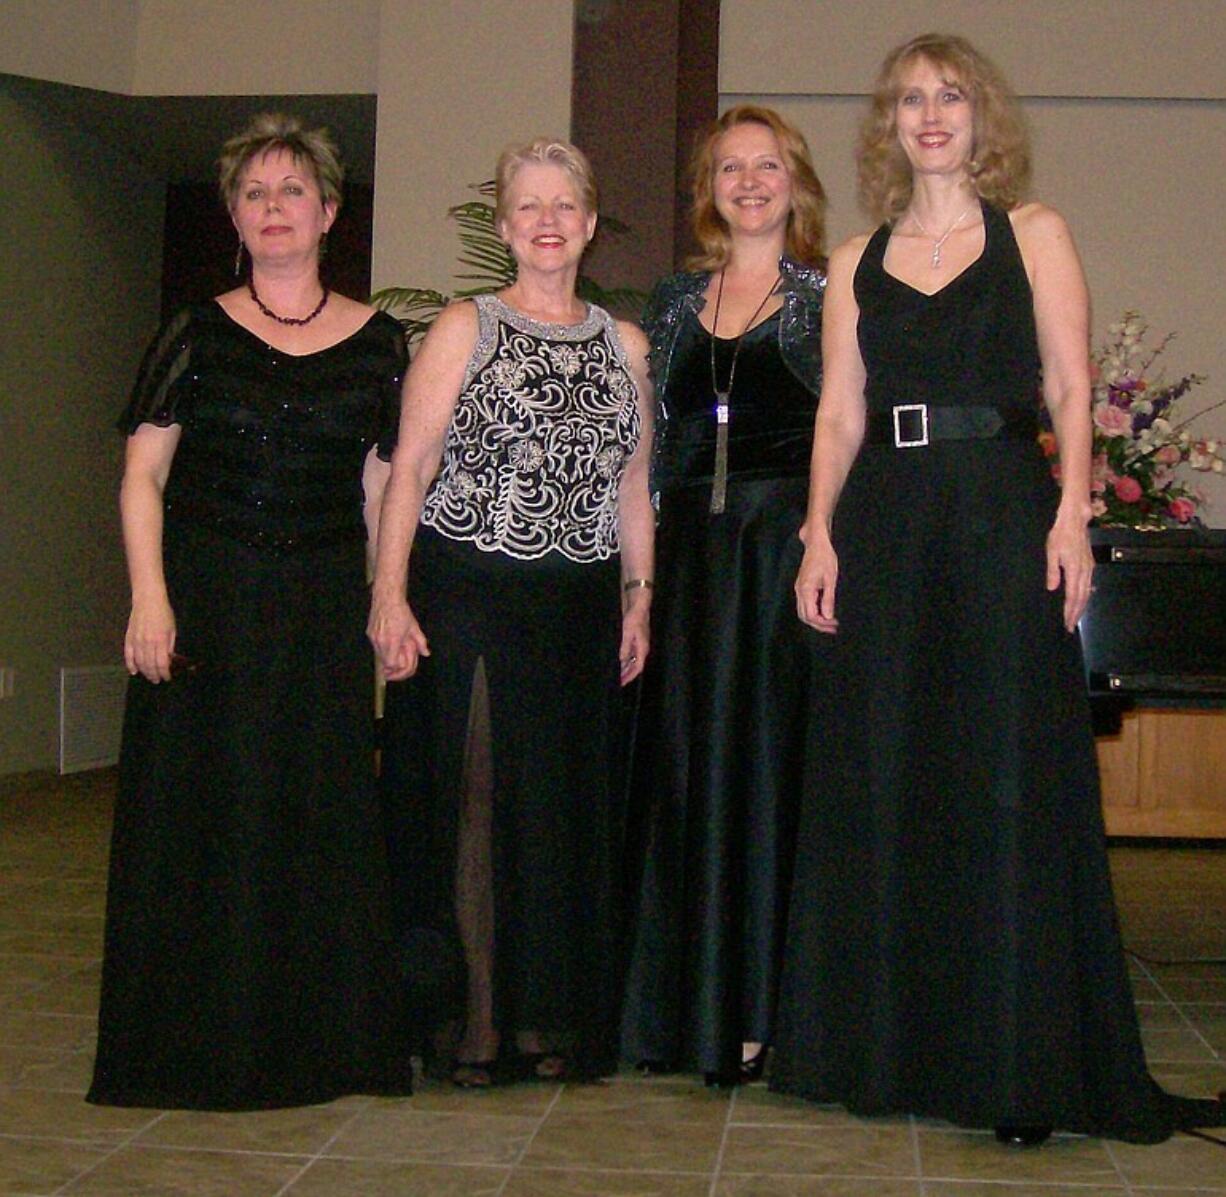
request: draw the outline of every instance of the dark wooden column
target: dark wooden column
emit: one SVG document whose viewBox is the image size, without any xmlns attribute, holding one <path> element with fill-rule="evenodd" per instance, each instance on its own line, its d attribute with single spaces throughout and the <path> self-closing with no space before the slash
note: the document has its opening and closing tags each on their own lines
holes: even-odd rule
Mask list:
<svg viewBox="0 0 1226 1197">
<path fill-rule="evenodd" d="M 718 0 L 576 0 L 571 138 L 590 156 L 600 186 L 602 214 L 630 226 L 626 235 L 597 237 L 584 268 L 603 285 L 630 285 L 646 291 L 659 277 L 671 272 L 690 249 L 686 220 L 689 202 L 685 174 L 696 131 L 718 113 Z"/>
</svg>

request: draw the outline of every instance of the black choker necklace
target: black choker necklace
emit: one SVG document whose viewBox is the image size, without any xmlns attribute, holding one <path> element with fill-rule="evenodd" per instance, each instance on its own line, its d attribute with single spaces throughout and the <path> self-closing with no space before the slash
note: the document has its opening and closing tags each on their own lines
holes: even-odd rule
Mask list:
<svg viewBox="0 0 1226 1197">
<path fill-rule="evenodd" d="M 279 315 L 267 307 L 261 300 L 254 287 L 253 281 L 248 279 L 247 288 L 252 299 L 262 314 L 284 325 L 295 326 L 306 325 L 315 319 L 323 310 L 328 300 L 330 293 L 328 288 L 324 286 L 321 298 L 316 306 L 310 314 L 302 318 L 286 317 Z"/>
</svg>

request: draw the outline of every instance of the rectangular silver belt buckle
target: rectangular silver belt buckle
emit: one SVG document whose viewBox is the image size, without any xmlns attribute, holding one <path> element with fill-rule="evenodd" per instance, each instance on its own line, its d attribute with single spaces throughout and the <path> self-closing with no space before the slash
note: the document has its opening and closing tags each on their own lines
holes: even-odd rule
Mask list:
<svg viewBox="0 0 1226 1197">
<path fill-rule="evenodd" d="M 897 405 L 892 408 L 894 439 L 894 447 L 903 448 L 923 447 L 929 445 L 929 422 L 927 405 L 923 403 L 917 404 Z M 919 438 L 905 439 L 902 434 L 900 416 L 908 412 L 916 412 L 920 413 L 921 432 Z"/>
</svg>

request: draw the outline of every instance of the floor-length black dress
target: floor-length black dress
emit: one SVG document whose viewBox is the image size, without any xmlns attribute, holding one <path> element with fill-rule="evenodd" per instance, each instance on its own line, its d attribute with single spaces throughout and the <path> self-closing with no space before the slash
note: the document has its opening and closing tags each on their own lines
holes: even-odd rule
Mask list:
<svg viewBox="0 0 1226 1197">
<path fill-rule="evenodd" d="M 518 1033 L 535 1032 L 567 1059 L 567 1075 L 591 1078 L 615 1070 L 621 974 L 618 947 L 624 772 L 619 766 L 621 719 L 618 655 L 621 633 L 617 514 L 620 473 L 641 436 L 636 387 L 613 319 L 593 304 L 582 322 L 568 326 L 536 321 L 492 296 L 479 296 L 479 333 L 444 446 L 442 466 L 426 497 L 409 564 L 409 600 L 431 647 L 412 679 L 388 685 L 381 789 L 388 826 L 398 927 L 413 1000 L 428 1031 L 463 1018 L 466 982 L 458 905 L 489 897 L 492 917 L 492 1004 L 502 1055 L 511 1064 Z M 492 787 L 488 828 L 474 834 L 490 857 L 481 895 L 465 893 L 458 883 L 459 862 L 478 852 L 462 819 L 471 706 L 479 669 L 486 680 Z"/>
<path fill-rule="evenodd" d="M 671 420 L 662 447 L 660 503 L 652 655 L 645 673 L 635 739 L 632 803 L 641 811 L 642 875 L 632 916 L 627 993 L 622 1022 L 624 1058 L 725 1076 L 735 1075 L 744 1041 L 769 1042 L 772 1033 L 795 838 L 810 682 L 809 632 L 796 618 L 792 586 L 802 553 L 797 533 L 804 519 L 815 397 L 787 368 L 779 347 L 779 312 L 742 336 L 731 399 L 726 510 L 710 513 L 715 431 L 710 335 L 688 310 L 674 345 L 666 398 Z M 727 379 L 736 342 L 722 338 L 715 341 L 717 377 Z"/>
<path fill-rule="evenodd" d="M 408 1092 L 409 1058 L 397 1009 L 385 856 L 373 779 L 373 657 L 363 635 L 367 608 L 361 469 L 370 446 L 391 453 L 405 353 L 400 326 L 381 313 L 336 346 L 299 357 L 271 348 L 211 302 L 192 306 L 165 327 L 146 357 L 122 430 L 131 433 L 144 421 L 183 428 L 165 491 L 164 563 L 180 653 L 193 663 L 168 683 L 131 680 L 125 719 L 110 868 L 98 1049 L 90 1101 L 116 1105 L 232 1109 L 317 1103 L 351 1092 Z"/>
<path fill-rule="evenodd" d="M 803 806 L 772 1085 L 780 1091 L 844 1105 L 860 1114 L 911 1112 L 974 1127 L 1026 1124 L 1138 1141 L 1163 1140 L 1179 1125 L 1221 1123 L 1222 1105 L 1168 1097 L 1147 1074 L 1121 948 L 1108 871 L 1095 760 L 1078 641 L 1061 627 L 1062 593 L 1045 591 L 1045 542 L 1059 496 L 1033 436 L 1015 435 L 1037 403 L 1039 362 L 1031 291 L 1008 215 L 984 204 L 985 248 L 979 258 L 935 295 L 926 296 L 884 271 L 888 226 L 871 238 L 855 276 L 860 349 L 866 368 L 870 440 L 897 403 L 996 408 L 1006 423 L 1002 436 L 939 440 L 915 449 L 866 442 L 848 478 L 833 524 L 839 559 L 838 634 L 820 647 L 838 686 L 819 696 L 812 774 Z M 918 426 L 903 424 L 903 439 L 918 439 Z"/>
</svg>

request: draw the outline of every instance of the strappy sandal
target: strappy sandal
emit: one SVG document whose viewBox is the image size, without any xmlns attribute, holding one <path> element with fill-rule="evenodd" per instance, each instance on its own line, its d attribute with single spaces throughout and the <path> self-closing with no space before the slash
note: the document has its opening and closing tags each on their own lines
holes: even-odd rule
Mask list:
<svg viewBox="0 0 1226 1197">
<path fill-rule="evenodd" d="M 523 1079 L 547 1082 L 558 1082 L 569 1078 L 571 1069 L 567 1058 L 555 1051 L 521 1052 L 516 1060 L 516 1069 L 521 1075 Z"/>
<path fill-rule="evenodd" d="M 475 1090 L 489 1089 L 503 1082 L 500 1059 L 495 1058 L 481 1061 L 456 1061 L 450 1075 L 451 1082 L 459 1088 Z"/>
</svg>

